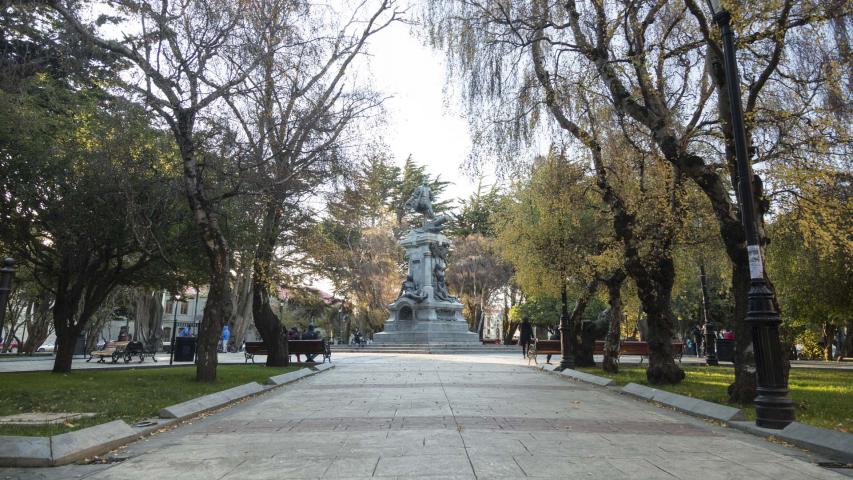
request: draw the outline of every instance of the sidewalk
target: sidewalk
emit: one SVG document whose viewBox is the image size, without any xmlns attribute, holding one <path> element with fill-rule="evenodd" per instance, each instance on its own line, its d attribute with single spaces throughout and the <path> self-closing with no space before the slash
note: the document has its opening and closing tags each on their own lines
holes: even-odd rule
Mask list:
<svg viewBox="0 0 853 480">
<path fill-rule="evenodd" d="M 169 357 L 168 353 L 159 353 L 157 357 L 158 362 L 152 362 L 150 358 L 146 358 L 144 362 L 140 363 L 136 360 L 126 364 L 121 359 L 116 365 L 108 362 L 99 364 L 96 359 L 87 363 L 83 358 L 75 358 L 72 364 L 72 370 L 110 368 L 128 368 L 159 367 L 168 366 Z M 50 371 L 53 366 L 53 356 L 47 357 L 19 357 L 0 360 L 0 373 L 31 371 Z M 853 362 L 792 361 L 792 368 L 821 368 L 830 369 L 853 370 Z M 333 359 L 370 357 L 387 358 L 397 357 L 402 354 L 373 352 L 368 351 L 355 353 L 333 351 Z M 486 357 L 491 358 L 504 358 L 515 364 L 526 364 L 526 360 L 522 360 L 520 353 L 464 354 L 466 358 Z M 245 363 L 244 353 L 219 353 L 218 358 L 219 363 Z M 686 366 L 693 365 L 705 365 L 704 357 L 699 357 L 684 355 L 681 363 Z M 620 363 L 628 365 L 640 363 L 640 357 L 627 355 L 620 358 Z M 255 357 L 255 364 L 263 364 L 267 356 L 259 355 Z M 175 362 L 176 365 L 191 365 L 191 362 Z M 599 364 L 603 358 L 599 355 L 595 355 L 595 359 Z M 722 361 L 721 365 L 731 365 Z M 553 362 L 558 362 L 560 358 L 556 358 Z M 647 364 L 646 358 L 643 365 Z"/>
<path fill-rule="evenodd" d="M 132 445 L 116 454 L 125 461 L 108 465 L 76 465 L 50 470 L 0 470 L 0 478 L 90 478 L 94 480 L 166 478 L 216 480 L 258 479 L 409 478 L 499 479 L 535 478 L 648 479 L 841 479 L 846 477 L 811 463 L 816 460 L 807 453 L 624 397 L 606 389 L 568 381 L 522 366 L 520 356 L 364 355 L 342 358 L 333 370 Z"/>
</svg>

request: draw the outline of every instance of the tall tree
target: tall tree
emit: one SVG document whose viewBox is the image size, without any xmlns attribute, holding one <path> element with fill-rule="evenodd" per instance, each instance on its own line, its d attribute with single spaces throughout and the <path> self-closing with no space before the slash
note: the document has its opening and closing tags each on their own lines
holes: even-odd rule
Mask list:
<svg viewBox="0 0 853 480">
<path fill-rule="evenodd" d="M 183 189 L 207 257 L 209 272 L 209 292 L 198 336 L 196 378 L 202 381 L 212 381 L 216 379 L 217 346 L 222 328 L 233 312 L 234 304 L 230 274 L 232 267 L 232 251 L 223 229 L 219 200 L 230 195 L 231 188 L 224 188 L 211 181 L 211 170 L 216 164 L 205 160 L 205 154 L 216 145 L 223 146 L 215 128 L 199 134 L 206 120 L 213 120 L 212 107 L 240 87 L 261 61 L 262 55 L 258 54 L 256 40 L 249 35 L 248 5 L 221 0 L 208 1 L 160 2 L 153 0 L 120 0 L 107 6 L 122 33 L 119 40 L 109 39 L 98 25 L 87 25 L 70 6 L 73 2 L 48 0 L 48 4 L 85 40 L 131 64 L 135 70 L 123 86 L 131 94 L 140 96 L 169 126 L 182 161 Z"/>
<path fill-rule="evenodd" d="M 246 152 L 257 179 L 252 188 L 259 194 L 257 208 L 260 212 L 254 249 L 250 291 L 252 317 L 268 351 L 267 365 L 279 366 L 288 364 L 287 336 L 281 322 L 271 305 L 270 297 L 279 282 L 280 256 L 296 256 L 291 235 L 305 229 L 305 223 L 314 216 L 303 206 L 318 186 L 339 174 L 347 157 L 346 148 L 354 142 L 349 133 L 357 121 L 375 111 L 382 101 L 377 95 L 348 81 L 348 72 L 354 60 L 362 54 L 369 39 L 397 20 L 399 13 L 389 0 L 383 0 L 370 12 L 364 4 L 356 8 L 345 24 L 332 26 L 328 35 L 317 35 L 327 22 L 311 3 L 282 0 L 260 3 L 254 11 L 254 36 L 260 39 L 261 60 L 257 71 L 247 78 L 248 93 L 241 98 L 229 99 L 228 103 L 242 133 Z"/>
<path fill-rule="evenodd" d="M 149 127 L 150 117 L 135 106 L 99 91 L 76 92 L 51 79 L 36 76 L 24 93 L 0 95 L 0 120 L 3 124 L 0 136 L 0 186 L 7 194 L 0 197 L 0 235 L 16 256 L 26 262 L 36 280 L 54 299 L 52 314 L 58 344 L 53 372 L 69 372 L 75 343 L 89 321 L 117 286 L 146 281 L 153 268 L 169 257 L 166 252 L 180 250 L 178 239 L 183 219 L 176 209 L 174 184 L 169 169 L 174 168 L 173 153 L 163 135 Z"/>
</svg>

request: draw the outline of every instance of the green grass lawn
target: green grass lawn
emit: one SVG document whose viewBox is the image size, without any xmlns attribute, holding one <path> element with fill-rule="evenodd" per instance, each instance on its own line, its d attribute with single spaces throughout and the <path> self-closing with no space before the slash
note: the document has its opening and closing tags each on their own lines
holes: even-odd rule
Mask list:
<svg viewBox="0 0 853 480">
<path fill-rule="evenodd" d="M 791 368 L 789 380 L 790 397 L 795 404 L 797 420 L 806 424 L 848 432 L 853 431 L 853 371 L 822 369 Z M 650 386 L 667 391 L 722 404 L 727 404 L 727 388 L 733 379 L 733 368 L 724 366 L 716 367 L 691 366 L 683 367 L 686 372 L 686 379 L 680 385 L 666 386 Z M 612 378 L 620 385 L 631 383 L 648 385 L 644 367 L 622 367 L 617 375 L 608 374 L 599 368 L 590 367 L 577 369 L 585 372 Z M 755 419 L 754 405 L 740 405 L 748 419 Z"/>
<path fill-rule="evenodd" d="M 262 384 L 271 376 L 295 370 L 300 367 L 266 367 L 262 365 L 218 365 L 216 383 L 201 383 L 194 380 L 195 366 L 164 368 L 144 368 L 125 370 L 99 370 L 77 371 L 67 374 L 53 374 L 49 372 L 0 373 L 0 416 L 29 412 L 90 412 L 99 414 L 94 417 L 73 421 L 71 425 L 29 426 L 0 426 L 0 435 L 47 436 L 70 431 L 118 419 L 122 419 L 131 424 L 145 418 L 156 417 L 161 408 L 214 392 L 255 381 Z"/>
</svg>

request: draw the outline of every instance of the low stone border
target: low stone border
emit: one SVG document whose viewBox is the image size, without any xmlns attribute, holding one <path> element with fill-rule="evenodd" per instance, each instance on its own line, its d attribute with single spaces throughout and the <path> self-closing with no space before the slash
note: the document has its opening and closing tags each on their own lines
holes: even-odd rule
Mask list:
<svg viewBox="0 0 853 480">
<path fill-rule="evenodd" d="M 565 369 L 558 373 L 574 380 L 606 387 L 614 385 L 616 383 L 613 379 L 602 377 L 579 371 L 570 369 Z"/>
<path fill-rule="evenodd" d="M 718 421 L 727 422 L 747 419 L 739 409 L 673 393 L 664 391 L 633 383 L 629 383 L 621 389 L 622 393 L 663 404 L 685 413 L 697 416 L 710 418 Z"/>
<path fill-rule="evenodd" d="M 853 463 L 853 434 L 826 429 L 795 422 L 780 430 L 761 428 L 751 421 L 747 421 L 741 410 L 739 409 L 655 389 L 637 384 L 631 383 L 622 388 L 622 393 L 663 404 L 692 415 L 709 418 L 720 421 L 733 428 L 767 438 L 772 437 L 835 459 L 848 463 Z"/>
<path fill-rule="evenodd" d="M 198 415 L 204 412 L 221 407 L 240 399 L 263 392 L 266 388 L 255 382 L 253 382 L 217 392 L 193 399 L 161 409 L 159 413 L 160 418 L 175 419 L 179 420 Z"/>
<path fill-rule="evenodd" d="M 552 374 L 568 377 L 573 380 L 607 387 L 615 385 L 615 381 L 609 378 L 602 377 L 579 371 L 571 369 L 565 369 L 561 371 L 557 370 L 558 366 L 544 365 L 538 365 L 533 367 Z"/>
<path fill-rule="evenodd" d="M 159 418 L 154 425 L 143 427 L 132 427 L 122 420 L 118 420 L 50 437 L 0 436 L 0 467 L 43 467 L 65 465 L 78 460 L 107 452 L 171 424 L 258 394 L 324 371 L 333 368 L 333 364 L 321 364 L 310 369 L 304 368 L 297 371 L 271 377 L 264 386 L 254 382 L 217 392 L 161 409 Z"/>
<path fill-rule="evenodd" d="M 853 463 L 853 434 L 811 426 L 797 422 L 792 423 L 782 430 L 767 429 L 756 426 L 754 422 L 747 420 L 740 409 L 718 404 L 633 383 L 630 383 L 620 389 L 621 393 L 642 399 L 659 403 L 691 415 L 720 421 L 730 427 L 767 438 L 772 437 L 846 463 Z M 560 375 L 584 382 L 607 387 L 611 387 L 616 383 L 611 379 L 569 369 L 559 372 L 547 365 L 532 366 L 546 372 Z"/>
<path fill-rule="evenodd" d="M 301 368 L 303 369 L 271 377 L 266 382 L 267 385 L 282 385 L 293 382 L 302 378 L 316 374 L 319 371 L 313 371 L 307 368 Z"/>
<path fill-rule="evenodd" d="M 846 463 L 853 463 L 853 434 L 811 426 L 794 421 L 782 430 L 775 430 L 759 427 L 750 421 L 736 421 L 728 423 L 731 427 L 767 438 L 772 437 L 809 450 L 819 453 Z"/>
</svg>

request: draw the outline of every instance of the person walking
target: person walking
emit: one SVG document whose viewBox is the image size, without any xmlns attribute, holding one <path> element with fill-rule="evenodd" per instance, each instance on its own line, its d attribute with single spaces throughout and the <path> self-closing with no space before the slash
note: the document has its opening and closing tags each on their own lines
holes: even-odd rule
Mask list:
<svg viewBox="0 0 853 480">
<path fill-rule="evenodd" d="M 561 338 L 561 333 L 558 327 L 554 326 L 549 326 L 549 340 L 555 340 L 559 341 Z M 550 359 L 551 361 L 552 354 L 547 354 L 546 359 L 546 364 L 551 364 Z"/>
<path fill-rule="evenodd" d="M 523 358 L 527 358 L 529 347 L 533 337 L 533 329 L 528 317 L 524 317 L 520 327 L 520 338 L 519 342 L 522 348 L 522 352 Z"/>
</svg>

